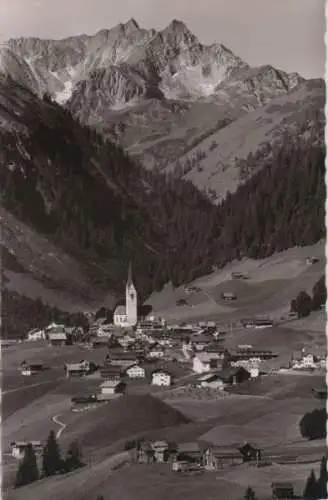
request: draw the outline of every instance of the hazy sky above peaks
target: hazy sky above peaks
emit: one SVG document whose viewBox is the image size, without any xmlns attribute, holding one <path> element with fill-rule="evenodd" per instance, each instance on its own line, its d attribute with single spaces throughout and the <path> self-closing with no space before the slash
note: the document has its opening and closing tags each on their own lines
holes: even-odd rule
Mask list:
<svg viewBox="0 0 328 500">
<path fill-rule="evenodd" d="M 183 20 L 204 44 L 218 42 L 225 45 L 251 65 L 271 64 L 276 67 L 291 72 L 297 71 L 304 77 L 324 77 L 325 51 L 324 39 L 325 33 L 325 0 L 120 0 L 0 0 L 0 40 L 22 36 L 34 36 L 44 38 L 61 38 L 83 33 L 92 34 L 104 28 L 110 28 L 121 22 L 126 22 L 132 17 L 144 28 L 162 29 L 174 19 Z"/>
</svg>

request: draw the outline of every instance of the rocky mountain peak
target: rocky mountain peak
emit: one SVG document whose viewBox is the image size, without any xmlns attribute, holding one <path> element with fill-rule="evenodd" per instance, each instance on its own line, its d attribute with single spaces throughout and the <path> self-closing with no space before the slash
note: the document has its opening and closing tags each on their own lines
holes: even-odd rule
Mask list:
<svg viewBox="0 0 328 500">
<path fill-rule="evenodd" d="M 171 41 L 175 40 L 178 41 L 183 41 L 181 40 L 188 41 L 194 43 L 200 43 L 196 36 L 192 33 L 184 22 L 174 19 L 169 25 L 160 32 L 164 39 Z"/>
<path fill-rule="evenodd" d="M 12 50 L 10 49 L 8 45 L 4 44 L 0 46 L 0 72 L 3 76 L 11 78 L 14 81 L 27 88 L 37 95 L 40 95 L 41 90 L 39 82 L 29 64 L 21 57 Z"/>
<path fill-rule="evenodd" d="M 137 22 L 134 18 L 131 18 L 130 20 L 123 25 L 125 31 L 132 31 L 139 30 L 140 28 L 139 24 Z"/>
</svg>

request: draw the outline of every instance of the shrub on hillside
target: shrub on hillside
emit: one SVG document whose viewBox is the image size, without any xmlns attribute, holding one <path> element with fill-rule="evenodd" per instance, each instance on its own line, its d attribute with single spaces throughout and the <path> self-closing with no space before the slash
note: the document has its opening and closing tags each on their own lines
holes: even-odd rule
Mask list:
<svg viewBox="0 0 328 500">
<path fill-rule="evenodd" d="M 306 413 L 301 420 L 299 425 L 301 434 L 304 437 L 310 440 L 317 439 L 326 439 L 326 434 L 327 412 L 326 407 L 321 409 L 317 409 L 310 413 Z"/>
<path fill-rule="evenodd" d="M 79 444 L 77 440 L 74 440 L 70 445 L 68 449 L 67 454 L 65 461 L 65 467 L 64 465 L 65 472 L 69 472 L 75 470 L 84 466 L 84 464 L 82 460 L 82 453 Z"/>
<path fill-rule="evenodd" d="M 323 275 L 315 284 L 313 287 L 312 294 L 312 310 L 316 310 L 320 309 L 320 307 L 326 303 L 327 297 L 327 293 L 325 279 L 325 275 Z"/>
<path fill-rule="evenodd" d="M 291 301 L 291 305 L 290 308 L 291 312 L 296 312 L 298 316 L 298 318 L 306 317 L 310 314 L 312 307 L 312 300 L 309 294 L 308 295 L 305 291 L 301 291 L 295 299 Z"/>
</svg>

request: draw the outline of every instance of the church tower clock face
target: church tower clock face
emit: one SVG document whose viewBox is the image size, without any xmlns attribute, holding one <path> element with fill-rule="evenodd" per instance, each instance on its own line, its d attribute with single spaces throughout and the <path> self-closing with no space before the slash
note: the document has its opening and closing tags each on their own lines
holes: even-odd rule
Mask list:
<svg viewBox="0 0 328 500">
<path fill-rule="evenodd" d="M 130 292 L 130 297 L 133 301 L 134 300 L 134 296 L 135 297 L 133 292 L 131 294 Z"/>
</svg>

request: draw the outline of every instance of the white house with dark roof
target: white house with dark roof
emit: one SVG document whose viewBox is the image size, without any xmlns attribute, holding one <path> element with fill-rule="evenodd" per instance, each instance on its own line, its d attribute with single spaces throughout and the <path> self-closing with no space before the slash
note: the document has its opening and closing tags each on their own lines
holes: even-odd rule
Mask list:
<svg viewBox="0 0 328 500">
<path fill-rule="evenodd" d="M 152 385 L 163 386 L 170 386 L 172 383 L 172 378 L 171 374 L 163 370 L 157 370 L 152 373 L 152 378 L 151 383 Z"/>
<path fill-rule="evenodd" d="M 135 364 L 126 369 L 126 372 L 125 372 L 129 378 L 134 379 L 140 379 L 145 378 L 146 374 L 145 368 L 137 364 Z"/>
<path fill-rule="evenodd" d="M 17 441 L 11 443 L 11 453 L 13 457 L 19 460 L 20 460 L 24 457 L 26 449 L 27 449 L 28 445 L 31 445 L 33 449 L 36 453 L 40 453 L 42 449 L 42 445 L 41 441 Z"/>
<path fill-rule="evenodd" d="M 125 383 L 119 380 L 107 380 L 101 384 L 100 385 L 101 392 L 101 396 L 112 396 L 119 393 L 123 393 L 125 388 Z"/>
</svg>

